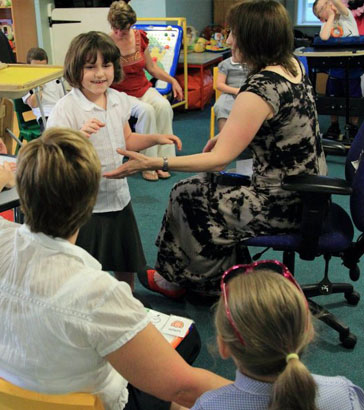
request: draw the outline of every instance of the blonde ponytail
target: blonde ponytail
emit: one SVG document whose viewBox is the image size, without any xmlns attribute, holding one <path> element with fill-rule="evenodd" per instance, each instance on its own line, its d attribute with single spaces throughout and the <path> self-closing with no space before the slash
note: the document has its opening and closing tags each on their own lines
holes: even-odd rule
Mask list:
<svg viewBox="0 0 364 410">
<path fill-rule="evenodd" d="M 228 303 L 232 318 L 245 344 L 240 341 L 227 318 L 223 298 L 221 297 L 217 306 L 215 317 L 215 323 L 220 339 L 226 344 L 240 371 L 256 378 L 269 379 L 273 380 L 273 390 L 269 410 L 317 410 L 315 403 L 316 385 L 312 376 L 304 364 L 300 361 L 300 357 L 306 347 L 312 339 L 314 333 L 312 323 L 311 315 L 303 295 L 290 281 L 275 272 L 260 269 L 247 274 L 241 274 L 228 281 Z"/>
<path fill-rule="evenodd" d="M 298 359 L 292 359 L 294 360 L 289 360 L 284 370 L 278 377 L 273 385 L 273 389 L 271 402 L 268 408 L 270 410 L 279 410 L 283 409 L 288 410 L 317 410 L 315 403 L 316 392 L 317 388 L 315 381 L 305 365 Z"/>
</svg>

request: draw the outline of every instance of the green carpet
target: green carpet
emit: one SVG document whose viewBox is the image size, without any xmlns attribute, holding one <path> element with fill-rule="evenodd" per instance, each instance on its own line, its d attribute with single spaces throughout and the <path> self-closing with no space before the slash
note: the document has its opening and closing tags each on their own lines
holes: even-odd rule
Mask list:
<svg viewBox="0 0 364 410">
<path fill-rule="evenodd" d="M 364 356 L 364 337 L 363 333 L 364 311 L 363 302 L 359 302 L 358 306 L 354 307 L 346 304 L 343 295 L 332 295 L 315 299 L 338 316 L 342 321 L 350 326 L 352 332 L 356 334 L 358 338 L 357 346 L 352 350 L 347 350 L 340 345 L 337 334 L 319 321 L 316 326 L 317 330 L 316 338 L 306 353 L 305 361 L 312 372 L 325 375 L 344 375 L 363 388 L 364 384 L 364 372 L 361 364 Z M 149 265 L 154 266 L 157 250 L 154 244 L 168 200 L 169 193 L 174 183 L 190 174 L 174 172 L 171 179 L 155 182 L 146 182 L 138 175 L 128 178 L 134 208 L 147 260 Z M 215 345 L 215 337 L 212 314 L 212 309 L 207 306 L 192 305 L 188 302 L 173 302 L 164 297 L 151 292 L 143 288 L 137 282 L 136 292 L 148 298 L 153 308 L 167 312 L 173 310 L 183 311 L 195 321 L 201 335 L 203 347 L 194 365 L 209 369 L 229 378 L 234 378 L 235 369 L 232 361 L 224 361 L 219 358 Z M 182 155 L 200 152 L 205 144 L 209 134 L 209 126 L 210 110 L 208 106 L 204 111 L 179 112 L 175 113 L 174 125 L 174 131 L 183 141 Z M 296 277 L 301 284 L 320 281 L 324 271 L 324 263 L 323 258 L 319 258 L 312 262 L 297 260 L 296 267 Z M 348 270 L 341 265 L 340 261 L 336 258 L 330 262 L 330 277 L 331 281 L 350 282 Z M 344 178 L 344 157 L 328 157 L 329 172 L 330 176 Z M 349 206 L 349 197 L 334 197 L 335 201 L 348 210 Z M 362 277 L 354 283 L 356 290 L 364 295 L 364 287 Z M 269 251 L 263 257 L 281 259 L 281 253 Z M 320 123 L 324 130 L 327 125 L 327 118 L 320 117 Z M 253 249 L 252 254 L 258 252 Z M 359 235 L 356 231 L 355 238 Z"/>
</svg>

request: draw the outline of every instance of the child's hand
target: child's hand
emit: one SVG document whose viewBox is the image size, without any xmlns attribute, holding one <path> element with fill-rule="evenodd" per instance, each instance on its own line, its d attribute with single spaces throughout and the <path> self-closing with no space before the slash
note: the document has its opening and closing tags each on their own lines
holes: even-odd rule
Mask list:
<svg viewBox="0 0 364 410">
<path fill-rule="evenodd" d="M 175 144 L 178 150 L 180 151 L 182 148 L 182 144 L 181 140 L 177 136 L 170 134 L 156 134 L 156 144 L 164 145 L 165 144 Z"/>
<path fill-rule="evenodd" d="M 1 137 L 0 140 L 0 154 L 7 154 L 7 148 L 5 144 L 2 139 Z"/>
<path fill-rule="evenodd" d="M 330 17 L 334 17 L 336 15 L 337 11 L 337 10 L 333 4 L 331 3 L 330 2 L 328 9 L 327 7 L 328 18 Z"/>
<path fill-rule="evenodd" d="M 16 165 L 15 163 L 4 162 L 0 167 L 0 187 L 5 186 L 6 188 L 10 188 L 14 186 L 15 186 L 15 174 L 14 172 Z"/>
<path fill-rule="evenodd" d="M 202 153 L 210 152 L 212 151 L 217 141 L 218 137 L 218 136 L 213 137 L 215 138 L 209 139 L 207 143 L 203 149 Z"/>
<path fill-rule="evenodd" d="M 90 118 L 92 119 L 87 120 L 84 124 L 80 130 L 80 131 L 84 133 L 87 138 L 89 138 L 92 134 L 97 132 L 101 128 L 105 126 L 105 123 L 104 123 L 99 120 L 95 118 Z"/>
</svg>

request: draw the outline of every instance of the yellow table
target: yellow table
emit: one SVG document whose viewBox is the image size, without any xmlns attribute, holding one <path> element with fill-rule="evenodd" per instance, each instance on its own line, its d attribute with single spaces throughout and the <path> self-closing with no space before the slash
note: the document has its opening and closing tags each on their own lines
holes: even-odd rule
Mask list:
<svg viewBox="0 0 364 410">
<path fill-rule="evenodd" d="M 4 66 L 4 68 L 0 68 L 0 97 L 5 97 L 13 99 L 20 98 L 26 94 L 29 90 L 34 89 L 54 79 L 60 79 L 63 75 L 63 66 L 40 65 L 20 64 L 9 64 Z"/>
<path fill-rule="evenodd" d="M 19 64 L 0 64 L 0 137 L 3 137 L 5 143 L 9 150 L 11 146 L 11 138 L 15 139 L 19 143 L 20 143 L 12 131 L 12 126 L 13 110 L 9 109 L 12 104 L 7 98 L 14 99 L 23 97 L 30 90 L 34 90 L 36 94 L 37 99 L 43 120 L 43 124 L 46 124 L 43 108 L 39 96 L 40 86 L 52 80 L 59 79 L 62 81 L 63 71 L 63 66 L 41 65 Z M 2 113 L 1 109 L 6 110 L 6 113 Z M 65 90 L 62 82 L 63 89 Z"/>
</svg>

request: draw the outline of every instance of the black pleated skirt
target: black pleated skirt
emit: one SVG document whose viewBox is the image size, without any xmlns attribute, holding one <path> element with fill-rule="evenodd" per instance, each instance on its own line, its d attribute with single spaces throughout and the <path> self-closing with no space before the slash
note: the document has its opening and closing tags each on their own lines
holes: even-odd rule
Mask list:
<svg viewBox="0 0 364 410">
<path fill-rule="evenodd" d="M 93 213 L 90 219 L 80 230 L 76 244 L 86 250 L 100 262 L 104 271 L 129 272 L 136 272 L 145 268 L 146 262 L 138 229 L 131 202 L 121 211 L 99 213 Z"/>
</svg>

